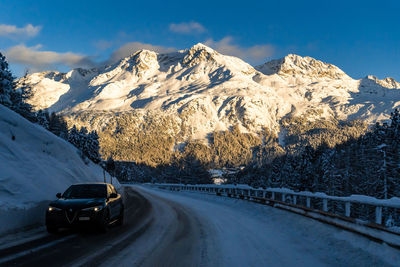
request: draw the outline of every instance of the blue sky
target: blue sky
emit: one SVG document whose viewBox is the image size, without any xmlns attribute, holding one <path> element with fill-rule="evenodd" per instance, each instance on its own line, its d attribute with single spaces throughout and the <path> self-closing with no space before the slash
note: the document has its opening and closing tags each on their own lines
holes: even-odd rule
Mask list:
<svg viewBox="0 0 400 267">
<path fill-rule="evenodd" d="M 15 74 L 20 75 L 28 67 L 31 71 L 49 69 L 65 70 L 80 66 L 87 67 L 100 62 L 111 62 L 140 48 L 149 48 L 160 52 L 188 48 L 199 42 L 203 42 L 223 53 L 237 56 L 254 65 L 263 63 L 268 60 L 282 57 L 289 53 L 312 57 L 336 65 L 354 78 L 360 78 L 370 74 L 383 78 L 389 76 L 400 80 L 400 1 L 273 1 L 150 1 L 87 1 L 1 0 L 0 5 L 0 51 L 5 53 Z"/>
</svg>

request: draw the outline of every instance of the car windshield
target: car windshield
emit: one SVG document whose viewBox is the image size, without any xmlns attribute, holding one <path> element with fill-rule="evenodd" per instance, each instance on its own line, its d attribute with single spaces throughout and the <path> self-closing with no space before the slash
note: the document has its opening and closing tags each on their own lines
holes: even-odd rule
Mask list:
<svg viewBox="0 0 400 267">
<path fill-rule="evenodd" d="M 85 198 L 105 198 L 107 197 L 107 193 L 106 186 L 102 184 L 93 184 L 89 185 L 73 185 L 71 186 L 64 192 L 63 197 L 66 198 L 74 198 L 78 199 Z"/>
</svg>

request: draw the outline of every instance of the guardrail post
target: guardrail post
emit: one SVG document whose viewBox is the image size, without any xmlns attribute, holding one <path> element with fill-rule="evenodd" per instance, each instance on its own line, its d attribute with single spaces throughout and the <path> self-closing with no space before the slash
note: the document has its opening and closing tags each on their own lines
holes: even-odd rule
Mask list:
<svg viewBox="0 0 400 267">
<path fill-rule="evenodd" d="M 266 198 L 266 191 L 263 191 L 262 197 L 265 198 Z"/>
<path fill-rule="evenodd" d="M 275 200 L 275 192 L 272 192 L 271 199 L 274 200 Z"/>
<path fill-rule="evenodd" d="M 375 223 L 378 224 L 382 224 L 382 208 L 381 206 L 377 206 L 375 210 Z"/>
<path fill-rule="evenodd" d="M 350 217 L 351 215 L 351 203 L 349 202 L 345 202 L 345 215 L 346 217 Z"/>
<path fill-rule="evenodd" d="M 327 199 L 323 199 L 323 210 L 324 212 L 328 212 L 328 200 Z"/>
<path fill-rule="evenodd" d="M 296 205 L 297 205 L 297 197 L 295 194 L 293 197 L 293 204 Z"/>
<path fill-rule="evenodd" d="M 307 208 L 310 208 L 311 206 L 311 201 L 310 197 L 307 197 L 306 200 L 306 204 Z"/>
</svg>

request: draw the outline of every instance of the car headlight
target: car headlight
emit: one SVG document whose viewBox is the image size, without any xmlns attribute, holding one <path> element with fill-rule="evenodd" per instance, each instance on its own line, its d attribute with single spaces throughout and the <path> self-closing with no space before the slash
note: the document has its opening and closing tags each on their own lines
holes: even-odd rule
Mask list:
<svg viewBox="0 0 400 267">
<path fill-rule="evenodd" d="M 60 211 L 61 209 L 56 207 L 50 206 L 49 205 L 48 210 L 49 212 L 56 211 Z"/>
<path fill-rule="evenodd" d="M 93 207 L 82 209 L 82 211 L 92 211 L 97 212 L 103 209 L 103 206 L 97 206 Z"/>
</svg>

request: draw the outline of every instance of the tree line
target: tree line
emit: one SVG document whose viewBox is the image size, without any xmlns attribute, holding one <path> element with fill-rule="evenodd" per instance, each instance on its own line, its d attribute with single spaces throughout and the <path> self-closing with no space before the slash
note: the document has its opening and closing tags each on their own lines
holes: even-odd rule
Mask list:
<svg viewBox="0 0 400 267">
<path fill-rule="evenodd" d="M 324 192 L 330 195 L 343 196 L 358 194 L 372 196 L 382 199 L 400 196 L 400 113 L 398 109 L 391 113 L 390 122 L 376 123 L 371 130 L 360 136 L 332 146 L 323 142 L 318 147 L 306 146 L 301 153 L 291 153 L 287 152 L 268 163 L 260 165 L 250 164 L 229 182 L 249 184 L 256 187 L 284 187 L 299 191 Z"/>
</svg>

